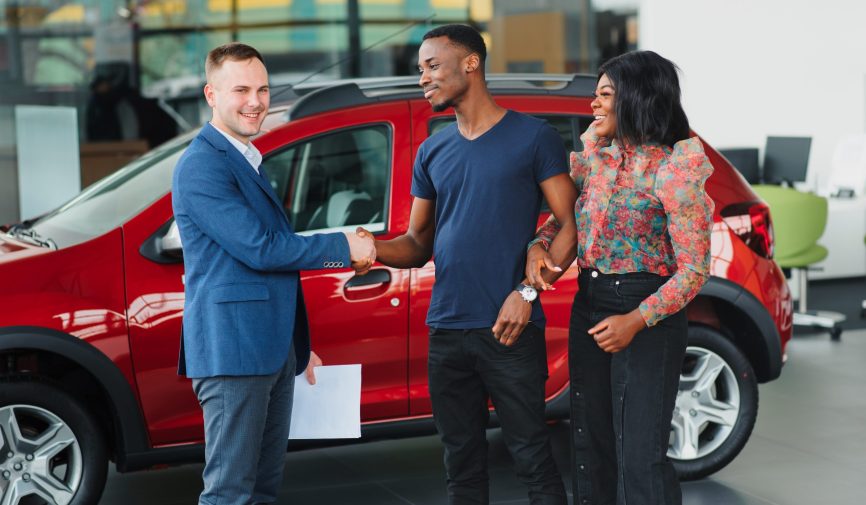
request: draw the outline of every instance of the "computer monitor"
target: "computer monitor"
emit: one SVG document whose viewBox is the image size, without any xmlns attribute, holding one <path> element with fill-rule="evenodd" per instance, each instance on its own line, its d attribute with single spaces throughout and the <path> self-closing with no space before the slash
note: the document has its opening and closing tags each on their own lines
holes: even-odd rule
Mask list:
<svg viewBox="0 0 866 505">
<path fill-rule="evenodd" d="M 727 148 L 718 150 L 734 167 L 750 184 L 759 184 L 761 180 L 759 161 L 759 148 Z"/>
<path fill-rule="evenodd" d="M 779 184 L 786 183 L 791 186 L 796 182 L 802 182 L 806 181 L 808 162 L 811 144 L 811 137 L 780 137 L 768 136 L 764 156 L 763 173 L 762 177 L 764 182 L 771 184 Z"/>
</svg>

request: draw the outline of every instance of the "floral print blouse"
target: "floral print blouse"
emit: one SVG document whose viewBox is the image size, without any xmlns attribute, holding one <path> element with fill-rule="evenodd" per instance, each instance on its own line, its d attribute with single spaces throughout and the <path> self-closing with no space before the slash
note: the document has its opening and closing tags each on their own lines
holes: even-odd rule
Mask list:
<svg viewBox="0 0 866 505">
<path fill-rule="evenodd" d="M 672 277 L 639 305 L 639 310 L 647 326 L 653 326 L 666 317 L 679 311 L 692 300 L 709 277 L 710 255 L 710 237 L 714 204 L 703 187 L 713 168 L 705 154 L 700 140 L 696 137 L 678 142 L 672 147 L 650 144 L 635 147 L 621 145 L 596 136 L 592 125 L 581 137 L 585 151 L 570 153 L 570 174 L 580 194 L 575 207 L 578 232 L 577 259 L 579 267 L 596 269 L 603 273 L 649 272 Z M 534 243 L 540 242 L 547 248 L 560 227 L 552 215 L 538 231 Z"/>
</svg>

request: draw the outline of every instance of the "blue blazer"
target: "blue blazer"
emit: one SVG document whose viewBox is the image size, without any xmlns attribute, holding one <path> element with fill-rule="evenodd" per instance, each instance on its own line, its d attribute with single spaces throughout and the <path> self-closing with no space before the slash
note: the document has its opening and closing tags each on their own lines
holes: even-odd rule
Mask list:
<svg viewBox="0 0 866 505">
<path fill-rule="evenodd" d="M 267 375 L 277 371 L 285 364 L 291 344 L 295 346 L 298 375 L 304 371 L 309 360 L 309 337 L 298 270 L 338 268 L 350 265 L 348 242 L 342 233 L 301 236 L 295 234 L 282 205 L 268 182 L 256 172 L 240 152 L 208 122 L 179 160 L 173 175 L 172 203 L 184 250 L 185 292 L 183 331 L 179 372 L 193 378 L 219 376 Z"/>
</svg>

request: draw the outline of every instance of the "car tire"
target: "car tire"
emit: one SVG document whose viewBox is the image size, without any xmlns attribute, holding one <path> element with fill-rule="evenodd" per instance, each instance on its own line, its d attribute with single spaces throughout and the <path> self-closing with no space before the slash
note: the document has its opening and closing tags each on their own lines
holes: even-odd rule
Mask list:
<svg viewBox="0 0 866 505">
<path fill-rule="evenodd" d="M 688 345 L 681 375 L 676 405 L 673 417 L 668 455 L 673 462 L 681 480 L 694 480 L 713 474 L 731 462 L 741 451 L 750 437 L 757 417 L 758 405 L 757 381 L 750 362 L 734 343 L 717 330 L 706 326 L 690 325 Z"/>
<path fill-rule="evenodd" d="M 0 383 L 0 480 L 0 494 L 7 499 L 6 493 L 15 493 L 27 503 L 41 503 L 71 505 L 93 505 L 99 502 L 106 481 L 108 456 L 105 439 L 96 419 L 81 402 L 60 388 L 46 382 L 31 380 L 15 380 Z"/>
</svg>

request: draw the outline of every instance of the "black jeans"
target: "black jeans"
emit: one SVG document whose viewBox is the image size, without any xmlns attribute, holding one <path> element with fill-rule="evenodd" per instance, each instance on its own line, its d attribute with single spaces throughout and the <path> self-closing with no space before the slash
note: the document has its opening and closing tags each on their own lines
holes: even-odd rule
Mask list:
<svg viewBox="0 0 866 505">
<path fill-rule="evenodd" d="M 601 351 L 587 330 L 610 315 L 627 313 L 634 309 L 648 296 L 655 292 L 668 278 L 648 273 L 606 274 L 586 269 L 579 275 L 579 290 L 572 309 L 569 344 L 569 365 L 571 381 L 571 421 L 573 452 L 573 489 L 576 505 L 681 505 L 681 491 L 674 468 L 666 456 L 669 441 L 670 427 L 687 340 L 687 321 L 683 310 L 638 333 L 626 350 L 612 354 Z"/>
<path fill-rule="evenodd" d="M 431 329 L 428 364 L 429 384 L 434 420 L 445 448 L 445 460 L 449 505 L 489 504 L 486 429 L 489 417 L 488 398 L 492 400 L 501 424 L 504 441 L 514 460 L 518 476 L 529 488 L 530 503 L 534 505 L 567 505 L 567 500 L 562 479 L 552 456 L 548 428 L 545 423 L 544 387 L 547 376 L 546 347 L 543 330 L 530 323 L 515 344 L 508 348 L 496 341 L 490 328 L 463 330 Z"/>
</svg>

